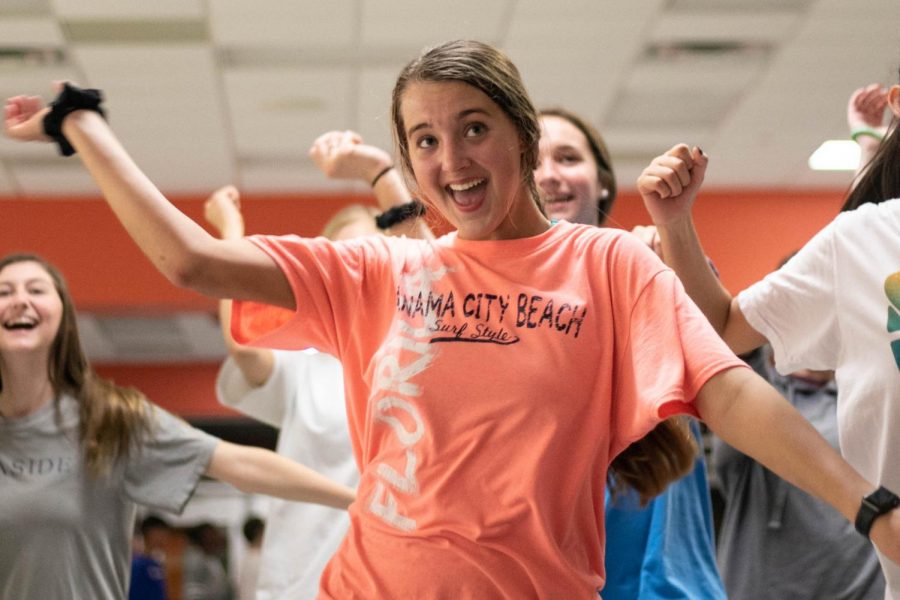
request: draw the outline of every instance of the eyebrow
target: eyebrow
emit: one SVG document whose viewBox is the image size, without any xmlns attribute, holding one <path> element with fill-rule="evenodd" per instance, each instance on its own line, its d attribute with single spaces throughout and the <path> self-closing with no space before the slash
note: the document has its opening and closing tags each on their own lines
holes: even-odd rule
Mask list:
<svg viewBox="0 0 900 600">
<path fill-rule="evenodd" d="M 487 110 L 480 108 L 470 108 L 459 112 L 457 116 L 457 121 L 473 114 L 481 114 L 487 116 L 491 116 Z M 420 129 L 426 128 L 431 125 L 427 122 L 422 122 L 409 129 L 407 132 L 407 138 Z"/>
</svg>

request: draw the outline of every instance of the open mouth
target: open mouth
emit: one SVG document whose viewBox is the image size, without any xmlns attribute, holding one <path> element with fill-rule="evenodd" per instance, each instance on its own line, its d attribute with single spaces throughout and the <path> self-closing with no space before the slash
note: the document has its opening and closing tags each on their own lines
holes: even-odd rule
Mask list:
<svg viewBox="0 0 900 600">
<path fill-rule="evenodd" d="M 567 194 L 569 195 L 564 195 L 546 198 L 544 200 L 545 205 L 561 205 L 572 201 L 576 198 L 571 194 Z"/>
<path fill-rule="evenodd" d="M 29 330 L 34 329 L 37 325 L 37 321 L 29 318 L 21 318 L 12 320 L 3 323 L 3 328 L 7 330 Z"/>
<path fill-rule="evenodd" d="M 488 179 L 482 178 L 470 180 L 466 182 L 449 184 L 445 188 L 448 194 L 459 208 L 464 211 L 471 211 L 477 209 L 481 204 L 484 198 L 484 193 Z"/>
</svg>

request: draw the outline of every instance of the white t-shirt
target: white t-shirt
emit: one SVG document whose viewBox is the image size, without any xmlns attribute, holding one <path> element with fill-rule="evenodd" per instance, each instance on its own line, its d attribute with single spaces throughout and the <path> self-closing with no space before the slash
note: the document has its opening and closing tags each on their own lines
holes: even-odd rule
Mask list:
<svg viewBox="0 0 900 600">
<path fill-rule="evenodd" d="M 768 339 L 774 351 L 777 370 L 784 374 L 802 369 L 835 370 L 839 393 L 837 406 L 840 447 L 845 458 L 868 479 L 900 494 L 900 320 L 900 199 L 867 206 L 842 214 L 818 234 L 781 269 L 739 294 L 740 308 L 751 325 Z M 900 600 L 900 568 L 880 555 L 890 589 L 886 597 Z"/>
<path fill-rule="evenodd" d="M 275 360 L 273 373 L 265 384 L 257 388 L 250 386 L 233 360 L 226 359 L 217 378 L 217 396 L 220 402 L 256 419 L 281 429 L 276 452 L 301 463 L 338 482 L 356 488 L 359 480 L 358 468 L 353 457 L 347 422 L 341 363 L 332 356 L 311 350 L 296 352 L 274 351 Z M 343 539 L 350 523 L 346 511 L 308 503 L 290 502 L 272 498 L 263 543 L 258 589 L 258 600 L 291 599 L 314 599 L 318 592 L 321 573 Z"/>
</svg>

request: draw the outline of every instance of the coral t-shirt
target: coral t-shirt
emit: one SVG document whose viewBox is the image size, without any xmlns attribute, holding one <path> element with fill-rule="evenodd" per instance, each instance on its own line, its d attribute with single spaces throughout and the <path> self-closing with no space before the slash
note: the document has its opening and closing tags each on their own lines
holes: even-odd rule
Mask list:
<svg viewBox="0 0 900 600">
<path fill-rule="evenodd" d="M 273 308 L 236 302 L 232 326 L 237 340 L 279 348 L 315 347 L 339 357 L 343 364 L 350 433 L 362 476 L 356 501 L 351 508 L 351 530 L 322 577 L 322 598 L 395 598 L 592 597 L 603 585 L 604 495 L 608 464 L 621 451 L 671 414 L 696 414 L 691 404 L 701 386 L 717 372 L 743 364 L 730 352 L 686 294 L 674 274 L 634 237 L 620 231 L 561 223 L 535 237 L 501 241 L 465 241 L 451 234 L 434 241 L 373 237 L 337 243 L 289 236 L 251 238 L 281 266 L 294 292 L 297 310 L 288 320 L 271 318 Z"/>
</svg>

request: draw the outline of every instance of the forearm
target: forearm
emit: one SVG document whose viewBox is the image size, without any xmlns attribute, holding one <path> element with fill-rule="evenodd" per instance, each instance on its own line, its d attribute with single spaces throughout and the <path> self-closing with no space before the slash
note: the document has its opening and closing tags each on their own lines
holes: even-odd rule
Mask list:
<svg viewBox="0 0 900 600">
<path fill-rule="evenodd" d="M 224 442 L 220 442 L 213 454 L 207 473 L 211 477 L 228 483 L 245 492 L 269 495 L 289 500 L 307 502 L 345 509 L 355 500 L 355 491 L 347 486 L 339 484 L 316 472 L 302 465 L 270 451 L 255 447 L 241 446 Z"/>
<path fill-rule="evenodd" d="M 373 190 L 380 209 L 384 211 L 410 202 L 413 198 L 404 182 L 399 170 L 395 167 L 391 169 L 379 178 Z M 411 217 L 391 227 L 386 233 L 395 236 L 403 235 L 421 239 L 430 239 L 434 237 L 422 217 Z"/>
<path fill-rule="evenodd" d="M 219 305 L 219 318 L 221 331 L 229 353 L 249 384 L 254 387 L 262 386 L 267 382 L 274 369 L 274 357 L 272 349 L 250 347 L 239 344 L 235 341 L 231 333 L 232 300 L 220 300 Z"/>
<path fill-rule="evenodd" d="M 802 416 L 773 388 L 749 369 L 735 368 L 717 374 L 704 385 L 695 403 L 701 417 L 716 434 L 733 447 L 758 461 L 787 481 L 830 504 L 849 520 L 853 521 L 863 496 L 876 488 L 853 469 Z"/>
<path fill-rule="evenodd" d="M 690 215 L 677 221 L 657 226 L 665 262 L 675 271 L 692 300 L 696 303 L 718 333 L 722 335 L 726 327 L 732 298 L 730 293 L 723 287 L 711 267 L 703 250 Z"/>
</svg>

